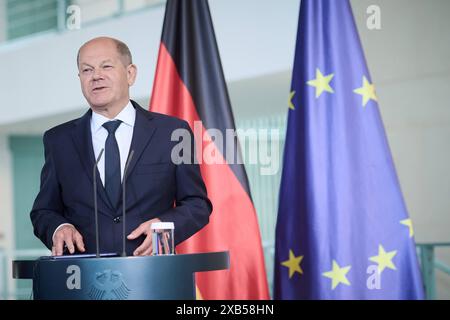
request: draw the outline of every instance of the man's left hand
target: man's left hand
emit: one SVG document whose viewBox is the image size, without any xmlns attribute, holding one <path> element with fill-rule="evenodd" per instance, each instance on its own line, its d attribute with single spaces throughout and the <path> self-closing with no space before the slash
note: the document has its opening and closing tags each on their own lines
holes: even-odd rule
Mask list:
<svg viewBox="0 0 450 320">
<path fill-rule="evenodd" d="M 161 220 L 157 218 L 155 218 L 141 224 L 127 236 L 127 239 L 132 240 L 133 240 L 144 234 L 146 237 L 142 244 L 133 252 L 134 257 L 135 256 L 142 256 L 151 255 L 152 253 L 152 239 L 151 230 L 150 228 L 152 223 L 157 222 L 161 222 Z"/>
</svg>

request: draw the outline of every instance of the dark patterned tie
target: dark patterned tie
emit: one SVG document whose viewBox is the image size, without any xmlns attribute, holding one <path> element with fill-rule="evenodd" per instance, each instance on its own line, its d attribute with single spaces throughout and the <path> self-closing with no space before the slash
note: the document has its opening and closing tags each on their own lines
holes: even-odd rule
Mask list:
<svg viewBox="0 0 450 320">
<path fill-rule="evenodd" d="M 114 208 L 116 208 L 118 204 L 120 196 L 121 184 L 120 154 L 118 144 L 115 137 L 115 132 L 122 122 L 119 120 L 115 120 L 104 123 L 103 126 L 108 132 L 108 136 L 105 143 L 105 189 L 111 203 Z"/>
</svg>

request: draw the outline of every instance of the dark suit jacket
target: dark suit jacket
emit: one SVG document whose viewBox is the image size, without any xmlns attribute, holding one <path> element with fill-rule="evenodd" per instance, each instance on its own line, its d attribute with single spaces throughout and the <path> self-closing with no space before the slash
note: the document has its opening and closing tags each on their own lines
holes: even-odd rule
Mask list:
<svg viewBox="0 0 450 320">
<path fill-rule="evenodd" d="M 191 146 L 193 147 L 193 134 L 185 121 L 172 117 L 144 110 L 137 103 L 131 101 L 136 110 L 136 118 L 130 150 L 135 150 L 128 169 L 126 181 L 126 231 L 127 235 L 142 223 L 156 217 L 164 221 L 172 221 L 175 225 L 175 244 L 180 243 L 198 231 L 208 223 L 212 208 L 197 164 L 174 164 L 171 160 L 172 147 L 179 141 L 171 141 L 171 133 L 178 128 L 188 129 L 191 135 Z M 92 112 L 90 109 L 85 115 L 78 119 L 62 124 L 51 129 L 44 134 L 45 160 L 41 175 L 41 187 L 30 213 L 35 235 L 50 249 L 52 245 L 52 237 L 55 230 L 61 223 L 72 223 L 82 235 L 86 250 L 92 253 L 96 251 L 93 185 L 93 167 L 95 162 L 91 136 L 90 121 Z M 100 252 L 122 252 L 122 201 L 116 209 L 110 205 L 107 195 L 97 170 L 98 207 Z M 132 241 L 126 239 L 126 250 L 129 255 L 142 243 L 144 236 Z M 194 152 L 190 156 L 193 161 Z"/>
</svg>

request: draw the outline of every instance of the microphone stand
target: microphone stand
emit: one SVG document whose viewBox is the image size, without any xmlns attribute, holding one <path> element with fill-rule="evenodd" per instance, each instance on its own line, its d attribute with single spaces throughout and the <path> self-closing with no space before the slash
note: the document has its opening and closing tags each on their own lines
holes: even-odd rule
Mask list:
<svg viewBox="0 0 450 320">
<path fill-rule="evenodd" d="M 95 225 L 96 245 L 96 258 L 100 258 L 99 241 L 99 235 L 98 218 L 98 214 L 97 193 L 97 176 L 96 172 L 97 170 L 98 164 L 103 154 L 104 150 L 104 148 L 102 148 L 96 161 L 93 168 L 93 179 L 94 199 L 94 205 Z"/>
<path fill-rule="evenodd" d="M 121 257 L 126 257 L 126 214 L 125 216 L 126 210 L 126 176 L 129 165 L 132 159 L 134 154 L 134 150 L 131 150 L 130 154 L 129 155 L 124 169 L 122 185 L 122 215 L 123 227 L 122 242 L 123 248 Z"/>
</svg>

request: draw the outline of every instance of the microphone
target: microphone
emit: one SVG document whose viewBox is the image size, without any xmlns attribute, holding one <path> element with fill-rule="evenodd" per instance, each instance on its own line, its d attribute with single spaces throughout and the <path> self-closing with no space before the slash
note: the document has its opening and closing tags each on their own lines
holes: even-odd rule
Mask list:
<svg viewBox="0 0 450 320">
<path fill-rule="evenodd" d="M 94 197 L 94 207 L 95 225 L 96 245 L 96 258 L 100 257 L 99 243 L 99 239 L 98 218 L 98 214 L 97 193 L 97 177 L 96 172 L 98 165 L 99 162 L 104 152 L 104 148 L 102 148 L 99 154 L 93 167 L 93 187 L 94 193 L 93 191 Z"/>
<path fill-rule="evenodd" d="M 122 186 L 122 210 L 123 232 L 122 239 L 123 243 L 122 257 L 126 257 L 126 219 L 126 214 L 125 216 L 126 210 L 126 176 L 129 165 L 132 159 L 134 154 L 134 150 L 131 150 L 124 168 Z"/>
</svg>

